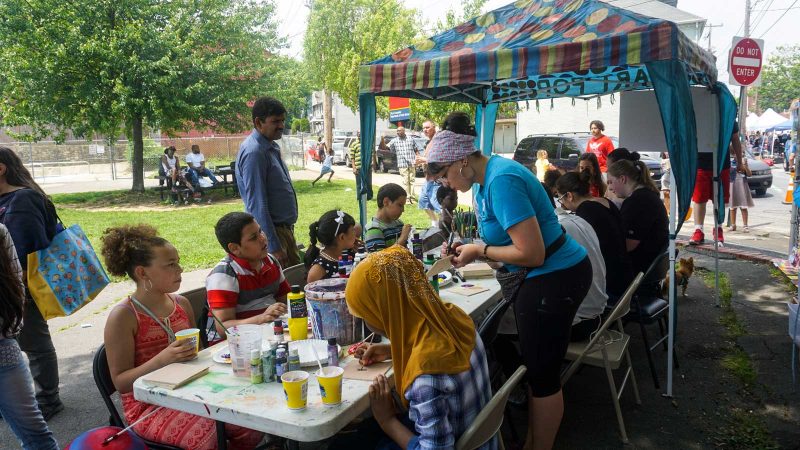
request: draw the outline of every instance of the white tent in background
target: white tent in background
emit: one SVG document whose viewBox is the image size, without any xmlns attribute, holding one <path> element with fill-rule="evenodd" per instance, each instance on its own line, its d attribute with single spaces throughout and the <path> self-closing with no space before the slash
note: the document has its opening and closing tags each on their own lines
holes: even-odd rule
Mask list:
<svg viewBox="0 0 800 450">
<path fill-rule="evenodd" d="M 787 118 L 777 113 L 773 109 L 769 108 L 760 116 L 755 126 L 751 125 L 748 121 L 747 125 L 749 130 L 760 130 L 762 131 L 773 127 L 786 121 Z"/>
<path fill-rule="evenodd" d="M 755 130 L 757 126 L 758 128 L 759 122 L 759 117 L 756 113 L 752 112 L 751 112 L 747 115 L 746 120 L 746 127 L 748 132 L 750 132 L 750 130 Z"/>
</svg>

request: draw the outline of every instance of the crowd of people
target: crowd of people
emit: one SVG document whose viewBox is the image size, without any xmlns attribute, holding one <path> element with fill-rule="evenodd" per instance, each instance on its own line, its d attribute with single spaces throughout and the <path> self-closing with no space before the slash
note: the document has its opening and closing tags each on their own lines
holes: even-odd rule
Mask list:
<svg viewBox="0 0 800 450">
<path fill-rule="evenodd" d="M 427 249 L 448 245 L 458 193 L 475 189 L 475 212 L 482 241 L 452 244 L 452 263 L 458 268 L 482 259 L 494 265 L 505 299 L 513 303 L 510 324 L 499 342 L 518 342 L 521 355 L 498 351 L 503 366 L 526 365 L 529 397 L 527 448 L 552 448 L 564 411 L 560 380 L 560 367 L 570 341 L 586 339 L 600 327 L 605 309 L 616 302 L 638 272 L 644 272 L 666 247 L 668 238 L 667 214 L 649 170 L 636 152 L 614 148 L 600 121 L 591 122 L 592 137 L 575 171 L 564 173 L 547 162 L 539 165 L 542 175 L 500 155 L 487 156 L 475 147 L 476 130 L 466 112 L 449 114 L 438 131 L 432 122 L 426 122 L 428 142 L 423 150 L 411 145 L 398 133 L 397 149 L 408 153 L 409 164 L 425 163 L 427 178 L 418 206 L 429 211 L 432 227 L 424 236 Z M 218 219 L 214 230 L 224 256 L 206 277 L 207 304 L 221 322 L 214 325 L 220 339 L 235 324 L 267 324 L 286 313 L 286 296 L 290 289 L 282 270 L 304 262 L 310 282 L 340 275 L 339 257 L 364 249 L 372 254 L 351 272 L 346 294 L 349 311 L 392 343 L 361 346 L 356 355 L 366 365 L 391 359 L 398 393 L 406 414 L 396 414 L 388 379 L 376 377 L 369 390 L 374 421 L 361 424 L 360 440 L 409 448 L 450 448 L 492 397 L 485 350 L 471 318 L 458 308 L 443 303 L 424 275 L 421 265 L 406 248 L 412 228 L 400 219 L 414 191 L 391 182 L 381 187 L 376 196 L 378 211 L 362 231 L 352 215 L 335 207 L 309 226 L 310 247 L 301 261 L 295 236 L 298 208 L 297 197 L 277 142 L 282 136 L 287 111 L 277 99 L 262 97 L 252 107 L 253 130 L 241 145 L 234 170 L 245 212 L 231 212 Z M 180 251 L 148 224 L 113 226 L 103 233 L 101 254 L 110 274 L 129 277 L 137 287 L 111 311 L 105 327 L 104 338 L 111 377 L 121 395 L 125 418 L 139 435 L 152 441 L 193 449 L 216 449 L 216 428 L 212 419 L 136 401 L 131 393 L 134 380 L 168 364 L 194 358 L 191 340 L 175 340 L 175 332 L 193 327 L 194 310 L 186 298 L 175 294 L 181 283 Z M 27 448 L 57 448 L 45 421 L 64 408 L 58 396 L 58 364 L 46 322 L 31 301 L 20 278 L 27 261 L 17 257 L 47 246 L 59 227 L 53 204 L 10 149 L 0 148 L 0 223 L 0 242 L 7 250 L 0 253 L 0 275 L 4 277 L 0 327 L 0 381 L 20 387 L 13 402 L 0 395 L 0 412 Z M 264 439 L 263 433 L 226 424 L 229 449 L 251 449 Z M 198 147 L 187 158 L 191 182 L 208 173 Z M 162 160 L 176 182 L 181 167 L 172 146 Z M 704 173 L 698 173 L 701 194 L 706 194 Z M 21 361 L 20 348 L 28 354 L 30 369 Z M 480 448 L 497 449 L 496 438 Z M 27 389 L 32 373 L 37 390 Z M 697 195 L 697 205 L 711 197 Z M 742 152 L 734 148 L 737 164 Z M 361 160 L 353 157 L 355 171 Z"/>
</svg>

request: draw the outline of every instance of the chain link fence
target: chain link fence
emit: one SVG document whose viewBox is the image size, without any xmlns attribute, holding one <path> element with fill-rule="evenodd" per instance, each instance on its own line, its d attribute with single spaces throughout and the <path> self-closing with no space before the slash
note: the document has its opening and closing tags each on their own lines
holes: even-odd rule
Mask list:
<svg viewBox="0 0 800 450">
<path fill-rule="evenodd" d="M 16 152 L 38 182 L 104 180 L 132 178 L 131 162 L 132 158 L 132 144 L 125 140 L 120 140 L 111 145 L 107 141 L 96 140 L 92 141 L 69 141 L 62 143 L 44 141 L 31 143 L 25 142 L 17 142 L 1 145 L 9 147 Z M 231 136 L 208 137 L 144 139 L 144 179 L 157 177 L 161 156 L 166 147 L 175 146 L 177 155 L 183 163 L 185 155 L 191 152 L 191 145 L 198 145 L 205 157 L 209 167 L 229 165 L 236 157 L 240 145 L 249 135 L 235 135 Z M 291 171 L 305 168 L 305 154 L 309 146 L 316 143 L 316 137 L 307 133 L 294 135 L 285 135 L 277 142 L 281 148 L 281 156 Z"/>
</svg>

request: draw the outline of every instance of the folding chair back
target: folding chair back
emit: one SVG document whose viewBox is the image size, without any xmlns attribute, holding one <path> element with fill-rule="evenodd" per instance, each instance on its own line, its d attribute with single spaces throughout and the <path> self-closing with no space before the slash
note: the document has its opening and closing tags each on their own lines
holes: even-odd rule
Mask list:
<svg viewBox="0 0 800 450">
<path fill-rule="evenodd" d="M 306 285 L 307 271 L 305 265 L 301 263 L 284 269 L 283 273 L 289 285 L 299 285 L 302 289 Z"/>
<path fill-rule="evenodd" d="M 477 331 L 483 342 L 484 346 L 488 348 L 494 341 L 498 333 L 499 326 L 507 310 L 512 304 L 508 301 L 504 299 L 497 303 L 478 326 Z"/>
<path fill-rule="evenodd" d="M 208 339 L 209 329 L 213 327 L 213 321 L 209 320 L 208 314 L 209 310 L 207 299 L 207 292 L 205 287 L 200 287 L 180 294 L 188 300 L 192 307 L 194 314 L 194 321 L 195 325 L 200 331 L 201 348 L 204 348 L 208 346 Z"/>
<path fill-rule="evenodd" d="M 519 383 L 526 372 L 526 366 L 520 366 L 480 412 L 475 420 L 461 436 L 456 443 L 455 450 L 472 450 L 477 448 L 489 441 L 493 436 L 497 435 L 499 440 L 499 447 L 503 449 L 502 437 L 498 434 L 503 421 L 505 407 L 509 396 L 514 387 Z"/>
</svg>

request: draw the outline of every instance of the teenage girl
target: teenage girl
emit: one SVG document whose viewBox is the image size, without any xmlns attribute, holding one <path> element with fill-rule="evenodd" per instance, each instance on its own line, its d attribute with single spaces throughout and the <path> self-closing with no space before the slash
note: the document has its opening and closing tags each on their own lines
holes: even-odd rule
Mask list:
<svg viewBox="0 0 800 450">
<path fill-rule="evenodd" d="M 354 218 L 340 210 L 332 210 L 323 214 L 318 221 L 312 223 L 309 227 L 310 247 L 305 256 L 305 265 L 308 270 L 307 282 L 309 283 L 317 280 L 331 278 L 338 275 L 338 261 L 343 251 L 351 249 L 355 246 L 357 239 L 357 229 Z M 321 250 L 317 245 L 318 243 L 323 246 Z"/>
<path fill-rule="evenodd" d="M 126 421 L 130 425 L 159 407 L 135 400 L 132 390 L 134 380 L 171 363 L 187 361 L 197 356 L 191 340 L 174 340 L 175 332 L 193 327 L 194 313 L 188 299 L 172 293 L 180 288 L 182 270 L 176 248 L 158 235 L 153 227 L 146 225 L 134 225 L 107 229 L 102 237 L 102 254 L 109 273 L 118 276 L 128 275 L 137 285 L 135 292 L 122 301 L 111 311 L 104 330 L 104 340 L 110 373 L 115 387 L 120 393 Z M 217 448 L 216 424 L 214 420 L 167 408 L 162 408 L 133 427 L 139 436 L 152 441 L 188 449 L 213 450 Z M 229 449 L 252 450 L 262 439 L 263 433 L 233 425 L 225 425 Z"/>
</svg>

